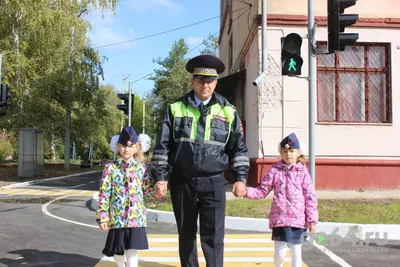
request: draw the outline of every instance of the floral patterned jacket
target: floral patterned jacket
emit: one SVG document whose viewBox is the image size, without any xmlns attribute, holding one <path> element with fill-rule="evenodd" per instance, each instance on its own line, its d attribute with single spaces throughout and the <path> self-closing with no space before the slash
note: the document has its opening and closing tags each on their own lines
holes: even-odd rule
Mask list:
<svg viewBox="0 0 400 267">
<path fill-rule="evenodd" d="M 146 210 L 144 204 L 144 196 L 148 197 L 152 195 L 152 180 L 148 175 L 147 170 L 143 164 L 134 159 L 130 162 L 126 162 L 122 160 L 118 160 L 113 163 L 107 164 L 104 169 L 100 184 L 98 207 L 96 215 L 98 223 L 108 222 L 109 229 L 140 227 L 146 227 Z"/>
<path fill-rule="evenodd" d="M 246 198 L 251 199 L 260 199 L 264 198 L 274 189 L 274 194 L 269 217 L 269 227 L 271 228 L 288 226 L 307 229 L 309 224 L 317 224 L 318 220 L 318 215 L 316 194 L 308 171 L 305 165 L 298 163 L 289 170 L 282 160 L 274 164 L 269 172 L 262 180 L 259 186 L 255 188 L 247 187 L 247 194 Z"/>
</svg>

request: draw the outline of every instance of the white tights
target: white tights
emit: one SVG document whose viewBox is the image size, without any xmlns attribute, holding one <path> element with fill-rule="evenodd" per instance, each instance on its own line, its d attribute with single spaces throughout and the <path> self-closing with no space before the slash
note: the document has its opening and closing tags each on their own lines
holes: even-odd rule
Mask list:
<svg viewBox="0 0 400 267">
<path fill-rule="evenodd" d="M 117 264 L 118 267 L 125 267 L 123 266 L 130 267 L 138 267 L 138 263 L 137 250 L 133 249 L 131 249 L 124 251 L 126 252 L 125 255 L 114 255 L 114 260 Z M 124 263 L 125 256 L 126 254 L 127 263 L 125 266 Z"/>
<path fill-rule="evenodd" d="M 295 244 L 287 243 L 283 241 L 274 241 L 275 252 L 274 253 L 274 262 L 276 266 L 277 267 L 283 267 L 283 262 L 285 258 L 287 250 L 287 245 L 289 245 L 291 254 L 291 267 L 302 267 L 302 263 L 301 244 Z"/>
</svg>

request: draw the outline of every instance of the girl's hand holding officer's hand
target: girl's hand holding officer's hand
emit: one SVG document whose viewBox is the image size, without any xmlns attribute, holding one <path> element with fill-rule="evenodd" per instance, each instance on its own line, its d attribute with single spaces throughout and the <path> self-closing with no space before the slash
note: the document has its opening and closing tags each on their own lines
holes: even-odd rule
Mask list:
<svg viewBox="0 0 400 267">
<path fill-rule="evenodd" d="M 105 221 L 104 223 L 100 223 L 99 226 L 100 229 L 103 230 L 108 230 L 108 225 Z"/>
</svg>

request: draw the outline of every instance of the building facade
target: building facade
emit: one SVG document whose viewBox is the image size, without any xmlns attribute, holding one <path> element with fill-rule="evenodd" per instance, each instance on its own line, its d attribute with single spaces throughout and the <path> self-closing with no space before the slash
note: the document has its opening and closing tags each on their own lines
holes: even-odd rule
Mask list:
<svg viewBox="0 0 400 267">
<path fill-rule="evenodd" d="M 346 47 L 345 51 L 334 54 L 322 54 L 317 56 L 316 135 L 315 134 L 316 171 L 315 180 L 317 189 L 398 189 L 400 185 L 400 96 L 400 15 L 400 0 L 373 0 L 369 1 L 357 1 L 356 5 L 346 9 L 346 13 L 360 14 L 358 22 L 345 30 L 360 34 L 356 44 Z M 277 148 L 280 139 L 294 131 L 303 143 L 308 145 L 309 113 L 307 15 L 307 0 L 267 0 L 267 79 L 257 87 L 251 83 L 262 71 L 261 0 L 221 0 L 221 13 L 220 56 L 227 67 L 218 84 L 217 90 L 237 106 L 244 123 L 246 139 L 251 160 L 251 169 L 248 180 L 250 184 L 258 184 L 261 178 L 279 156 Z M 304 38 L 301 53 L 304 61 L 300 78 L 281 76 L 281 38 L 291 33 L 297 33 Z M 317 49 L 321 51 L 327 51 L 327 0 L 314 0 L 316 31 L 315 38 Z"/>
</svg>

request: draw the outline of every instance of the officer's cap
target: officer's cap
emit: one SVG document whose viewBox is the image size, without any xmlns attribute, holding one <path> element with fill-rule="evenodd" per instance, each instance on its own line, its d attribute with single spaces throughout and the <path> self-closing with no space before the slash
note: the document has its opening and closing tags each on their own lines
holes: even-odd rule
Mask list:
<svg viewBox="0 0 400 267">
<path fill-rule="evenodd" d="M 122 128 L 121 132 L 119 136 L 118 143 L 125 146 L 130 146 L 137 143 L 139 138 L 135 131 L 133 127 L 129 126 Z"/>
<path fill-rule="evenodd" d="M 280 143 L 281 150 L 282 149 L 300 149 L 300 144 L 299 140 L 296 135 L 295 133 L 291 133 L 291 134 L 284 138 Z"/>
<path fill-rule="evenodd" d="M 190 73 L 192 73 L 193 77 L 200 80 L 212 81 L 218 78 L 218 74 L 222 73 L 225 69 L 224 63 L 217 57 L 210 55 L 199 55 L 189 60 L 186 66 L 186 70 Z"/>
</svg>

